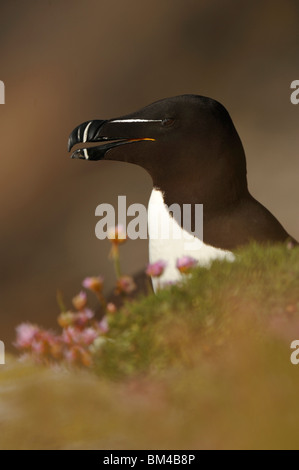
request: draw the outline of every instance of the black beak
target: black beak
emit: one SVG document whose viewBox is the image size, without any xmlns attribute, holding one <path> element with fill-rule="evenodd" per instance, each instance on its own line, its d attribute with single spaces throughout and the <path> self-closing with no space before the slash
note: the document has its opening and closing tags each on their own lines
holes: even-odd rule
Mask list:
<svg viewBox="0 0 299 470">
<path fill-rule="evenodd" d="M 72 153 L 71 158 L 91 160 L 97 161 L 98 160 L 104 159 L 106 152 L 112 148 L 132 142 L 145 141 L 153 141 L 156 139 L 144 137 L 139 138 L 132 135 L 132 132 L 126 132 L 127 137 L 122 137 L 123 129 L 120 125 L 122 123 L 118 121 L 119 125 L 113 123 L 116 121 L 102 120 L 93 120 L 85 122 L 74 129 L 70 135 L 68 143 L 68 152 L 77 144 L 80 144 L 102 142 L 108 141 L 107 143 L 92 147 L 79 148 Z M 108 132 L 110 122 L 113 126 L 113 132 Z"/>
<path fill-rule="evenodd" d="M 68 152 L 77 144 L 81 143 L 85 143 L 102 142 L 108 140 L 120 140 L 117 138 L 110 138 L 103 136 L 99 135 L 101 129 L 107 121 L 105 120 L 95 120 L 91 121 L 88 121 L 76 127 L 72 132 L 69 138 L 68 145 Z M 110 144 L 87 148 L 82 148 L 78 149 L 72 153 L 71 158 L 94 160 L 99 160 L 103 158 L 106 152 L 110 148 L 116 144 L 112 143 Z"/>
<path fill-rule="evenodd" d="M 75 145 L 82 142 L 93 142 L 97 141 L 97 135 L 99 130 L 106 121 L 104 120 L 94 120 L 92 121 L 88 121 L 76 127 L 72 132 L 69 138 L 68 145 L 68 151 L 70 151 L 73 147 Z"/>
</svg>

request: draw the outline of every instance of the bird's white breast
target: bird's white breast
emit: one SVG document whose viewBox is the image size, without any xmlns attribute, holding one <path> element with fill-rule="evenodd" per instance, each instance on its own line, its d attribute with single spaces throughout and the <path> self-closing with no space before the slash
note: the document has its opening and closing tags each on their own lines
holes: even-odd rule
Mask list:
<svg viewBox="0 0 299 470">
<path fill-rule="evenodd" d="M 159 281 L 153 278 L 153 286 L 155 291 L 158 285 L 164 285 L 170 282 L 176 282 L 181 279 L 181 275 L 176 267 L 176 263 L 177 259 L 185 255 L 190 256 L 198 260 L 198 265 L 208 267 L 215 258 L 222 259 L 234 260 L 234 255 L 229 251 L 224 250 L 207 245 L 202 241 L 186 232 L 170 214 L 167 207 L 164 202 L 162 192 L 153 188 L 149 202 L 148 211 L 149 249 L 149 254 L 150 264 L 162 260 L 166 262 L 167 266 Z"/>
</svg>

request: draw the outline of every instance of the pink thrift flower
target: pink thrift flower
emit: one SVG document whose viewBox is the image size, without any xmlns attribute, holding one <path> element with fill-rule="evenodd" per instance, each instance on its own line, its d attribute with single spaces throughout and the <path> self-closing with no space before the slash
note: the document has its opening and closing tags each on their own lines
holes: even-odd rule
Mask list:
<svg viewBox="0 0 299 470">
<path fill-rule="evenodd" d="M 76 316 L 77 314 L 73 312 L 68 311 L 68 312 L 61 313 L 58 317 L 58 324 L 63 328 L 67 328 L 65 327 L 72 326 L 75 322 Z"/>
<path fill-rule="evenodd" d="M 94 329 L 95 328 L 90 327 L 85 329 L 81 332 L 81 343 L 85 345 L 89 345 L 93 343 L 95 339 L 99 336 L 99 332 Z"/>
<path fill-rule="evenodd" d="M 36 336 L 39 331 L 39 328 L 35 325 L 33 325 L 29 323 L 23 323 L 19 325 L 18 325 L 16 329 L 17 336 L 16 339 L 15 346 L 20 349 L 24 349 L 31 348 L 33 342 Z"/>
<path fill-rule="evenodd" d="M 45 355 L 47 351 L 47 346 L 45 342 L 44 341 L 34 340 L 33 339 L 31 347 L 32 353 L 33 353 L 39 356 Z"/>
<path fill-rule="evenodd" d="M 86 309 L 81 312 L 79 312 L 76 314 L 75 315 L 74 321 L 74 325 L 80 328 L 81 328 L 87 325 L 90 320 L 94 317 L 94 315 L 93 311 L 89 309 Z"/>
<path fill-rule="evenodd" d="M 294 242 L 292 240 L 288 240 L 286 245 L 288 250 L 292 250 L 295 246 Z"/>
<path fill-rule="evenodd" d="M 91 366 L 92 362 L 91 354 L 86 350 L 83 348 L 79 346 L 74 346 L 70 348 L 65 352 L 65 357 L 66 361 L 73 365 L 75 364 L 78 365 L 83 365 L 87 367 Z"/>
<path fill-rule="evenodd" d="M 78 345 L 87 346 L 91 344 L 99 335 L 99 331 L 92 327 L 89 327 L 82 330 L 76 329 L 78 328 L 69 327 L 63 331 L 63 335 L 62 336 L 63 340 L 66 345 Z"/>
<path fill-rule="evenodd" d="M 115 304 L 111 302 L 108 303 L 106 308 L 108 313 L 113 314 L 117 311 L 117 308 Z"/>
<path fill-rule="evenodd" d="M 184 256 L 180 258 L 178 258 L 176 263 L 176 267 L 180 272 L 182 274 L 187 274 L 197 265 L 198 261 L 195 259 L 189 256 Z"/>
<path fill-rule="evenodd" d="M 60 340 L 55 334 L 50 331 L 44 330 L 40 330 L 37 334 L 32 344 L 32 353 L 42 356 L 51 356 L 56 358 L 58 353 L 58 349 L 60 349 Z"/>
<path fill-rule="evenodd" d="M 76 359 L 77 361 L 77 356 L 78 356 L 76 347 L 72 347 L 68 349 L 65 352 L 64 356 L 67 362 L 71 364 L 75 363 Z"/>
<path fill-rule="evenodd" d="M 48 363 L 49 360 L 53 360 L 60 359 L 62 355 L 62 346 L 60 338 L 50 331 L 39 329 L 37 326 L 28 324 L 22 324 L 17 327 L 17 339 L 15 345 L 17 348 L 25 350 L 29 355 L 37 361 L 43 363 Z"/>
<path fill-rule="evenodd" d="M 96 277 L 88 277 L 84 279 L 82 283 L 83 287 L 92 291 L 96 293 L 100 293 L 102 291 L 104 279 L 100 276 Z"/>
<path fill-rule="evenodd" d="M 104 334 L 108 332 L 109 330 L 109 328 L 107 318 L 105 315 L 99 323 L 98 321 L 98 327 L 101 333 L 105 333 Z"/>
<path fill-rule="evenodd" d="M 82 290 L 79 294 L 72 299 L 73 304 L 76 309 L 80 311 L 81 310 L 82 310 L 86 307 L 87 303 L 87 296 L 85 292 L 83 291 Z"/>
<path fill-rule="evenodd" d="M 129 294 L 133 292 L 136 288 L 136 285 L 132 277 L 131 276 L 123 275 L 125 276 L 121 276 L 117 281 L 116 288 L 116 293 L 121 294 Z"/>
<path fill-rule="evenodd" d="M 69 326 L 63 330 L 62 337 L 63 342 L 68 345 L 79 342 L 78 341 L 78 337 L 79 333 L 80 333 L 78 329 L 72 326 Z"/>
<path fill-rule="evenodd" d="M 55 336 L 51 331 L 44 330 L 40 330 L 38 335 L 37 336 L 39 340 L 44 342 L 48 344 L 51 344 L 55 342 L 56 341 L 56 337 Z"/>
<path fill-rule="evenodd" d="M 62 342 L 61 337 L 54 337 L 52 341 L 49 344 L 49 354 L 55 359 L 60 359 L 62 358 L 63 350 L 63 346 Z"/>
<path fill-rule="evenodd" d="M 127 239 L 126 231 L 122 225 L 117 225 L 117 226 L 109 228 L 108 231 L 108 238 L 112 243 L 117 245 L 120 244 L 124 243 Z"/>
<path fill-rule="evenodd" d="M 167 263 L 161 260 L 160 260 L 156 262 L 148 265 L 146 270 L 146 274 L 149 276 L 154 277 L 160 277 L 163 273 L 167 265 Z"/>
</svg>

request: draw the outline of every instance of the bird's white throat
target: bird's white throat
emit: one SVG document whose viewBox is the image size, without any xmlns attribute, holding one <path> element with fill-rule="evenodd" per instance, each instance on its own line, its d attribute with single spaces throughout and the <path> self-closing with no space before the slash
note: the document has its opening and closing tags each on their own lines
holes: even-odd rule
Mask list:
<svg viewBox="0 0 299 470">
<path fill-rule="evenodd" d="M 214 259 L 226 259 L 230 261 L 234 261 L 234 256 L 232 252 L 224 250 L 207 245 L 201 240 L 193 236 L 186 232 L 170 214 L 168 209 L 164 201 L 162 192 L 153 188 L 149 202 L 148 211 L 149 250 L 150 264 L 162 260 L 166 262 L 167 266 L 163 274 L 159 280 L 153 278 L 153 285 L 155 292 L 159 285 L 164 285 L 172 282 L 176 282 L 181 279 L 181 275 L 176 267 L 176 261 L 183 256 L 189 256 L 195 258 L 200 266 L 209 267 L 211 263 Z M 157 227 L 163 224 L 163 230 L 158 230 L 158 234 L 165 234 L 165 227 L 167 227 L 168 239 L 161 235 L 157 237 Z M 182 236 L 177 236 L 180 231 Z"/>
</svg>

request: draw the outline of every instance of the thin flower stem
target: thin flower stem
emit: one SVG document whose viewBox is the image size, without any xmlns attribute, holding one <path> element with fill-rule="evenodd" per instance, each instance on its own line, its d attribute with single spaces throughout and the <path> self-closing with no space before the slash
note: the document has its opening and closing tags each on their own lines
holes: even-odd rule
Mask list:
<svg viewBox="0 0 299 470">
<path fill-rule="evenodd" d="M 61 313 L 65 313 L 67 310 L 67 309 L 64 303 L 62 294 L 60 290 L 58 288 L 57 290 L 56 297 L 57 303 L 59 307 Z"/>
<path fill-rule="evenodd" d="M 114 267 L 117 280 L 120 279 L 121 275 L 120 260 L 118 246 L 116 245 L 115 244 L 112 248 L 112 255 L 114 263 Z"/>
<path fill-rule="evenodd" d="M 147 278 L 147 290 L 149 295 L 153 293 L 153 290 L 151 278 L 148 275 Z"/>
<path fill-rule="evenodd" d="M 106 310 L 107 304 L 106 300 L 102 293 L 100 292 L 98 292 L 97 294 L 98 300 L 99 298 L 100 303 L 104 309 L 105 310 Z"/>
</svg>

